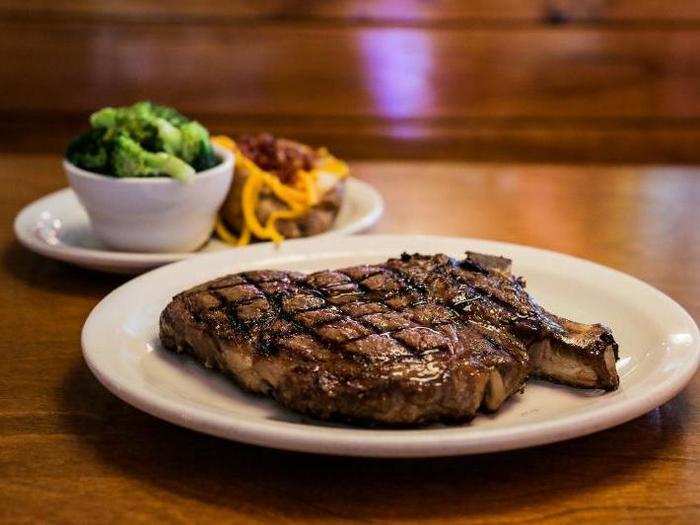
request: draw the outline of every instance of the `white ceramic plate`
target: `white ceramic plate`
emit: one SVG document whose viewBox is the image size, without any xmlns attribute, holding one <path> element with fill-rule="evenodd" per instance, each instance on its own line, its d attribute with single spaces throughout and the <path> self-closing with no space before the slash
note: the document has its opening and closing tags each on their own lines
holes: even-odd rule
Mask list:
<svg viewBox="0 0 700 525">
<path fill-rule="evenodd" d="M 697 369 L 700 348 L 698 328 L 688 314 L 667 296 L 637 279 L 608 268 L 576 258 L 522 246 L 480 240 L 422 236 L 367 236 L 313 238 L 285 243 L 278 249 L 269 245 L 203 255 L 142 275 L 112 292 L 91 313 L 81 334 L 85 359 L 97 378 L 113 393 L 134 406 L 163 419 L 195 430 L 249 443 L 290 450 L 343 455 L 399 457 L 440 456 L 498 451 L 543 444 L 584 435 L 628 421 L 668 401 L 685 386 Z M 197 364 L 194 360 L 162 350 L 157 336 L 159 314 L 174 294 L 213 277 L 237 271 L 266 268 L 308 271 L 381 261 L 404 252 L 443 253 L 458 256 L 467 249 L 514 258 L 514 271 L 526 277 L 531 295 L 553 312 L 583 322 L 603 321 L 610 326 L 621 348 L 617 367 L 622 380 L 620 389 L 610 393 L 574 389 L 531 380 L 523 394 L 517 394 L 494 415 L 480 415 L 466 426 L 397 430 L 356 428 L 323 423 L 286 411 L 272 401 L 241 392 L 230 380 Z"/>
<path fill-rule="evenodd" d="M 16 237 L 25 247 L 44 256 L 91 269 L 117 273 L 138 273 L 201 253 L 225 250 L 233 247 L 213 238 L 197 252 L 181 253 L 135 253 L 114 251 L 104 246 L 94 235 L 87 215 L 71 188 L 67 188 L 48 195 L 28 205 L 17 215 L 14 225 Z M 323 236 L 356 233 L 366 230 L 376 223 L 382 214 L 384 205 L 381 195 L 370 185 L 357 179 L 349 178 L 346 184 L 346 195 L 333 227 Z"/>
</svg>

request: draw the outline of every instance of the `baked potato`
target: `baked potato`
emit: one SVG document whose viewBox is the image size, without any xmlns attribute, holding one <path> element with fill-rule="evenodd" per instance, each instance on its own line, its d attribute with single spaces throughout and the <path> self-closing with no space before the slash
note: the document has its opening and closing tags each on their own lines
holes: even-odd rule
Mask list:
<svg viewBox="0 0 700 525">
<path fill-rule="evenodd" d="M 225 202 L 220 211 L 220 222 L 216 230 L 224 240 L 241 245 L 254 240 L 272 240 L 278 242 L 285 238 L 305 237 L 325 232 L 331 228 L 343 202 L 345 181 L 348 171 L 347 165 L 332 156 L 324 149 L 315 150 L 305 145 L 286 139 L 279 139 L 267 134 L 242 136 L 235 141 L 225 137 L 213 137 L 213 142 L 233 150 L 237 155 L 234 181 Z"/>
</svg>

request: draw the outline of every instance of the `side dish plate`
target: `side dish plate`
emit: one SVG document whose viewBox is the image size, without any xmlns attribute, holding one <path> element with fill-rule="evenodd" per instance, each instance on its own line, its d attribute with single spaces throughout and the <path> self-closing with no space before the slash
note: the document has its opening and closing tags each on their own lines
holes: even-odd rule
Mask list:
<svg viewBox="0 0 700 525">
<path fill-rule="evenodd" d="M 135 274 L 187 258 L 200 253 L 225 250 L 233 247 L 213 238 L 197 252 L 179 253 L 136 253 L 115 251 L 105 247 L 96 239 L 85 211 L 72 190 L 67 188 L 48 195 L 26 206 L 15 218 L 14 228 L 17 239 L 28 249 L 47 257 L 91 269 L 116 273 Z M 322 235 L 344 235 L 358 233 L 372 227 L 381 217 L 384 206 L 382 197 L 370 184 L 354 178 L 348 178 L 346 185 L 346 193 L 340 210 L 332 229 Z"/>
<path fill-rule="evenodd" d="M 146 412 L 176 424 L 221 437 L 269 447 L 315 453 L 385 457 L 429 457 L 492 452 L 545 444 L 588 434 L 629 421 L 657 407 L 674 397 L 688 382 L 697 369 L 700 352 L 700 335 L 694 321 L 678 304 L 654 288 L 626 274 L 573 257 L 527 247 L 482 240 L 423 236 L 369 236 L 325 237 L 285 242 L 278 250 L 269 244 L 202 255 L 150 272 L 127 283 L 107 296 L 92 312 L 83 327 L 82 342 L 85 360 L 98 379 L 118 397 Z M 584 391 L 530 380 L 523 394 L 517 394 L 494 415 L 478 415 L 471 424 L 396 430 L 363 428 L 321 422 L 286 411 L 270 400 L 244 393 L 220 374 L 205 369 L 187 357 L 175 355 L 162 349 L 158 339 L 158 316 L 174 294 L 214 277 L 245 270 L 269 268 L 309 271 L 382 261 L 405 251 L 460 256 L 466 249 L 513 258 L 515 273 L 526 277 L 530 294 L 545 308 L 581 322 L 602 322 L 609 325 L 620 345 L 620 359 L 617 365 L 622 383 L 616 392 Z"/>
</svg>

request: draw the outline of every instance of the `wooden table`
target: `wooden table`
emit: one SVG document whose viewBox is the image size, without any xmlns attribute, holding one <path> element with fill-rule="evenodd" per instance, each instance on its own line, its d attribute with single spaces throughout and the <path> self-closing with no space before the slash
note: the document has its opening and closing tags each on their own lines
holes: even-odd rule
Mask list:
<svg viewBox="0 0 700 525">
<path fill-rule="evenodd" d="M 175 427 L 135 410 L 107 392 L 89 373 L 80 354 L 79 333 L 90 308 L 126 278 L 80 270 L 30 254 L 14 241 L 9 224 L 22 205 L 65 184 L 56 157 L 45 156 L 0 156 L 2 184 L 0 322 L 0 522 L 63 521 L 194 522 L 219 520 L 251 523 L 380 522 L 386 521 L 444 523 L 636 522 L 699 523 L 700 515 L 700 379 L 696 377 L 681 395 L 655 411 L 617 428 L 564 443 L 515 452 L 437 460 L 366 460 L 287 453 L 233 443 Z M 700 318 L 700 172 L 688 169 L 542 167 L 538 166 L 395 163 L 355 163 L 355 173 L 377 186 L 387 198 L 387 212 L 375 232 L 429 233 L 484 237 L 548 248 L 583 257 L 626 271 L 653 284 L 685 306 L 695 318 Z"/>
</svg>

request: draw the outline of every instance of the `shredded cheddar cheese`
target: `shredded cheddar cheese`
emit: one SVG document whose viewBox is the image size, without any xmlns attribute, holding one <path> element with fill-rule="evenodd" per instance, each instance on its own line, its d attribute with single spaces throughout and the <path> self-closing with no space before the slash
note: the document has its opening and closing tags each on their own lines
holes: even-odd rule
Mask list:
<svg viewBox="0 0 700 525">
<path fill-rule="evenodd" d="M 216 220 L 215 227 L 215 231 L 219 238 L 225 242 L 229 244 L 235 245 L 238 243 L 238 239 L 231 233 L 225 225 L 220 215 Z"/>
<path fill-rule="evenodd" d="M 320 158 L 315 167 L 309 171 L 298 170 L 291 184 L 284 184 L 275 174 L 262 170 L 253 162 L 242 154 L 233 140 L 226 136 L 211 137 L 212 142 L 235 153 L 237 169 L 246 173 L 247 177 L 242 190 L 241 203 L 244 225 L 238 238 L 226 227 L 223 217 L 219 216 L 214 230 L 223 241 L 236 246 L 243 246 L 248 244 L 253 236 L 261 240 L 269 240 L 279 244 L 284 238 L 277 229 L 276 222 L 281 219 L 293 219 L 301 217 L 309 211 L 311 207 L 319 203 L 325 192 L 321 179 L 324 175 L 341 179 L 347 177 L 349 172 L 348 165 L 332 156 L 324 148 L 318 151 Z M 260 195 L 264 188 L 269 189 L 275 197 L 286 205 L 286 209 L 272 211 L 263 226 L 258 219 L 256 211 L 260 201 Z"/>
</svg>

